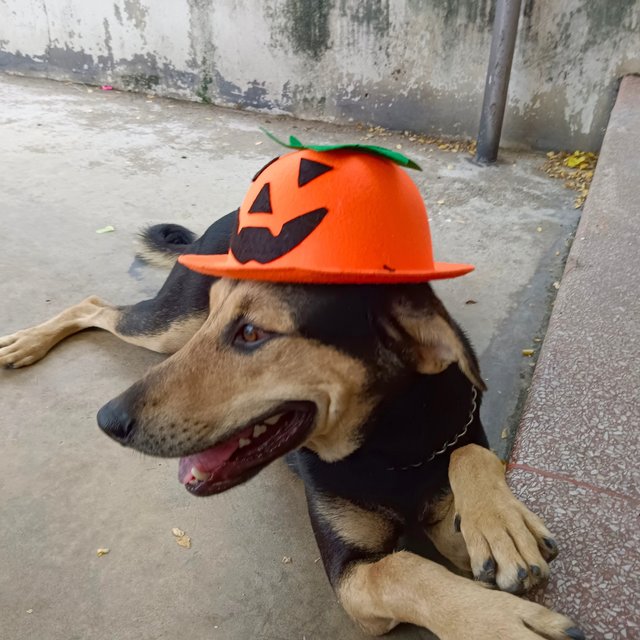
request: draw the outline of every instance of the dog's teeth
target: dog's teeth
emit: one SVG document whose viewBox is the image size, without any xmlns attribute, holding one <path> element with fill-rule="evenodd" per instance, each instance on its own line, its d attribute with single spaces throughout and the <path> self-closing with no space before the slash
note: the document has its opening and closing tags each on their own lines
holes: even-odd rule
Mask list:
<svg viewBox="0 0 640 640">
<path fill-rule="evenodd" d="M 278 414 L 264 420 L 264 424 L 265 423 L 270 426 L 275 425 L 280 419 L 282 415 L 283 414 Z"/>
<path fill-rule="evenodd" d="M 253 431 L 253 438 L 257 438 L 263 434 L 267 431 L 267 427 L 268 426 L 262 424 L 254 426 Z"/>
<path fill-rule="evenodd" d="M 199 470 L 194 466 L 191 470 L 191 473 L 197 481 L 206 481 L 210 479 L 210 474 Z"/>
<path fill-rule="evenodd" d="M 241 438 L 239 440 L 239 448 L 242 448 L 247 446 L 251 444 L 251 439 Z"/>
</svg>

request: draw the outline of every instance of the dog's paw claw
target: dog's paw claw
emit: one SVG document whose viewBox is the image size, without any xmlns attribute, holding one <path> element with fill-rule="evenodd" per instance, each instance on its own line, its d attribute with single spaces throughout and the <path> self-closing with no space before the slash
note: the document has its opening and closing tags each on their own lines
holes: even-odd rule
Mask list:
<svg viewBox="0 0 640 640">
<path fill-rule="evenodd" d="M 584 633 L 580 629 L 576 627 L 572 627 L 564 631 L 565 635 L 573 640 L 586 640 Z"/>
<path fill-rule="evenodd" d="M 497 500 L 488 514 L 486 510 L 461 514 L 461 529 L 467 547 L 474 576 L 477 580 L 489 584 L 496 584 L 499 589 L 514 594 L 520 594 L 532 588 L 546 579 L 549 572 L 548 561 L 557 555 L 557 545 L 540 519 L 535 516 L 513 497 L 509 493 L 502 502 Z"/>
<path fill-rule="evenodd" d="M 544 537 L 543 541 L 545 548 L 546 561 L 551 561 L 557 557 L 559 553 L 559 549 L 554 539 L 546 537 Z"/>
<path fill-rule="evenodd" d="M 515 581 L 509 585 L 504 587 L 503 590 L 507 592 L 515 595 L 519 595 L 524 593 L 528 587 L 528 583 L 529 573 L 523 566 L 518 566 Z"/>
<path fill-rule="evenodd" d="M 477 580 L 485 583 L 494 585 L 496 578 L 496 564 L 493 558 L 489 558 L 483 563 L 481 572 L 477 576 Z"/>
</svg>

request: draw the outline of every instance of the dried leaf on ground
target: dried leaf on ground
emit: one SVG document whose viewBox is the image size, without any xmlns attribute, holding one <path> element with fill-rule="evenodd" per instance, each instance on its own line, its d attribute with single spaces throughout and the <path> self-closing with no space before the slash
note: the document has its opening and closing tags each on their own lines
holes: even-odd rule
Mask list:
<svg viewBox="0 0 640 640">
<path fill-rule="evenodd" d="M 507 428 L 504 428 L 501 433 L 501 439 L 507 439 L 509 434 L 509 432 Z"/>
<path fill-rule="evenodd" d="M 288 564 L 292 563 L 292 558 L 288 556 L 284 556 L 282 559 L 282 563 L 284 564 Z"/>
<path fill-rule="evenodd" d="M 115 227 L 111 225 L 107 225 L 107 226 L 97 229 L 96 232 L 98 234 L 102 234 L 106 233 L 113 232 L 115 231 Z"/>
<path fill-rule="evenodd" d="M 547 152 L 547 159 L 541 169 L 551 177 L 564 180 L 565 187 L 578 192 L 574 204 L 575 208 L 581 208 L 586 200 L 598 158 L 597 153 L 577 151 L 573 153 L 563 151 L 559 152 Z"/>
<path fill-rule="evenodd" d="M 191 548 L 191 538 L 187 535 L 185 531 L 177 527 L 171 529 L 172 536 L 174 536 L 178 545 L 184 548 Z"/>
<path fill-rule="evenodd" d="M 180 547 L 187 548 L 187 549 L 191 548 L 192 543 L 191 542 L 191 538 L 187 535 L 182 535 L 184 536 L 176 537 L 176 542 Z"/>
<path fill-rule="evenodd" d="M 409 140 L 422 144 L 435 145 L 439 150 L 456 153 L 463 152 L 474 155 L 476 151 L 476 141 L 474 140 L 449 137 L 435 136 L 428 136 L 412 134 Z"/>
<path fill-rule="evenodd" d="M 97 557 L 101 557 L 108 554 L 110 551 L 110 549 L 108 548 L 98 548 L 96 552 Z"/>
<path fill-rule="evenodd" d="M 567 167 L 574 168 L 580 165 L 586 161 L 586 155 L 578 155 L 574 154 L 565 159 L 565 164 Z"/>
<path fill-rule="evenodd" d="M 522 355 L 526 357 L 530 357 L 533 356 L 534 352 L 534 349 L 523 349 L 522 351 Z"/>
<path fill-rule="evenodd" d="M 425 145 L 431 145 L 435 146 L 440 150 L 456 153 L 465 152 L 471 155 L 475 155 L 476 149 L 476 140 L 464 139 L 453 137 L 428 135 L 424 135 L 406 130 L 402 133 L 409 142 Z M 367 140 L 374 138 L 385 138 L 394 135 L 398 135 L 398 132 L 388 130 L 379 126 L 369 126 L 366 133 L 363 137 Z M 399 149 L 403 146 L 399 144 L 395 147 Z M 363 129 L 366 127 L 361 125 L 357 128 Z"/>
</svg>

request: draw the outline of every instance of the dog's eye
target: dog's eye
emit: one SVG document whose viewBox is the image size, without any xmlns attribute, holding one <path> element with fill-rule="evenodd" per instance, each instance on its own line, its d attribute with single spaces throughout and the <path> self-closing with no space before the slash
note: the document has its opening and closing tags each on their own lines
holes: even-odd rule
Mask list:
<svg viewBox="0 0 640 640">
<path fill-rule="evenodd" d="M 255 346 L 269 338 L 272 334 L 269 333 L 261 329 L 250 323 L 248 323 L 241 326 L 235 335 L 233 341 L 236 346 L 245 347 Z"/>
<path fill-rule="evenodd" d="M 238 336 L 245 342 L 250 343 L 257 342 L 260 338 L 260 331 L 254 325 L 250 324 L 246 324 L 239 330 Z"/>
</svg>

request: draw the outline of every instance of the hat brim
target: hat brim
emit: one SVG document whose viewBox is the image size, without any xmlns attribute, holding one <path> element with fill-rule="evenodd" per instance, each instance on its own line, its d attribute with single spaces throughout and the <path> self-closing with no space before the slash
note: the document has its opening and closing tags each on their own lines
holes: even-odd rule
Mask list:
<svg viewBox="0 0 640 640">
<path fill-rule="evenodd" d="M 474 265 L 435 262 L 432 270 L 394 270 L 387 268 L 376 270 L 361 270 L 357 272 L 349 272 L 327 269 L 317 270 L 257 264 L 251 265 L 240 265 L 227 254 L 217 255 L 184 254 L 178 258 L 178 262 L 193 271 L 207 275 L 235 279 L 290 283 L 329 284 L 360 284 L 411 283 L 425 282 L 432 280 L 454 278 L 464 275 L 474 270 Z"/>
</svg>

